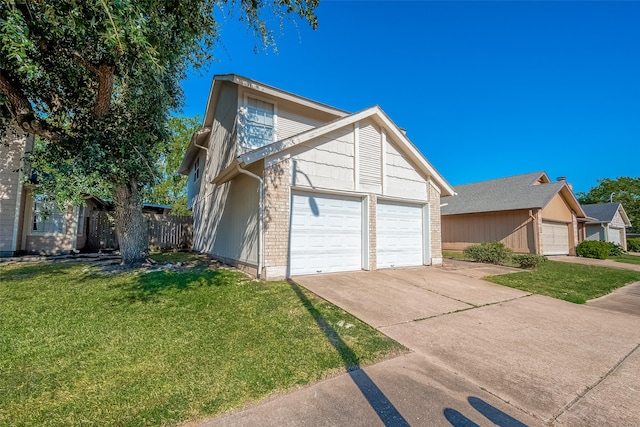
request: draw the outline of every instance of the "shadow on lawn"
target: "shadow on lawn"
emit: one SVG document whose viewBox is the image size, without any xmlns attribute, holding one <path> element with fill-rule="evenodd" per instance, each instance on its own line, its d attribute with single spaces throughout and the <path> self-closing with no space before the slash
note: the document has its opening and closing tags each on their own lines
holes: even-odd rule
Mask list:
<svg viewBox="0 0 640 427">
<path fill-rule="evenodd" d="M 343 364 L 351 378 L 385 426 L 390 427 L 408 427 L 409 424 L 364 370 L 359 368 L 359 361 L 357 356 L 353 351 L 340 337 L 335 330 L 304 294 L 299 285 L 289 279 L 289 284 L 304 306 L 314 319 L 320 329 L 324 334 L 332 345 L 338 352 L 343 360 Z"/>
<path fill-rule="evenodd" d="M 161 297 L 173 294 L 177 292 L 182 292 L 201 287 L 221 286 L 236 283 L 238 279 L 238 275 L 226 270 L 193 270 L 195 271 L 177 273 L 165 271 L 159 271 L 141 274 L 133 284 L 128 283 L 125 285 L 127 292 L 124 302 L 135 303 L 151 303 L 158 302 Z"/>
</svg>

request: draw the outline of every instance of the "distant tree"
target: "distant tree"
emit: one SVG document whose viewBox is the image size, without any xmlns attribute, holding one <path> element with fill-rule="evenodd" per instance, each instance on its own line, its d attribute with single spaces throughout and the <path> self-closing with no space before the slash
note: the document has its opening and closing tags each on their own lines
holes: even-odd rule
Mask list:
<svg viewBox="0 0 640 427">
<path fill-rule="evenodd" d="M 609 203 L 613 192 L 613 201 L 618 202 L 622 204 L 632 224 L 630 231 L 636 233 L 640 233 L 640 177 L 633 178 L 631 177 L 620 177 L 616 179 L 605 178 L 598 180 L 598 185 L 592 188 L 587 192 L 579 192 L 576 195 L 581 204 L 588 204 Z"/>
<path fill-rule="evenodd" d="M 319 0 L 101 0 L 97 1 L 53 0 L 28 1 L 0 0 L 0 102 L 9 113 L 0 118 L 12 120 L 25 132 L 39 136 L 43 142 L 33 154 L 33 160 L 49 167 L 53 173 L 40 175 L 41 181 L 59 199 L 79 198 L 81 193 L 109 193 L 115 202 L 116 231 L 124 264 L 141 262 L 148 252 L 141 206 L 141 191 L 153 183 L 158 174 L 158 161 L 171 137 L 167 124 L 171 113 L 180 107 L 183 97 L 180 82 L 189 66 L 196 68 L 212 60 L 212 49 L 219 37 L 216 14 L 237 14 L 265 45 L 269 45 L 273 38 L 266 22 L 273 17 L 298 16 L 316 27 L 315 9 Z"/>
<path fill-rule="evenodd" d="M 187 188 L 188 178 L 178 173 L 177 170 L 192 136 L 201 126 L 201 119 L 197 116 L 193 117 L 173 117 L 169 119 L 169 124 L 170 139 L 165 151 L 161 156 L 159 162 L 159 173 L 158 182 L 149 187 L 145 195 L 145 200 L 154 203 L 172 205 L 172 214 L 177 215 L 191 215 L 191 211 L 187 207 Z"/>
</svg>

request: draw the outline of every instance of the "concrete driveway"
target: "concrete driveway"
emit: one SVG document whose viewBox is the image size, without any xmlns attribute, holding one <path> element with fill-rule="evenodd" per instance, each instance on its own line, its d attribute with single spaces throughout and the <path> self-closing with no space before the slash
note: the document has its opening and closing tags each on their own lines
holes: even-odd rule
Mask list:
<svg viewBox="0 0 640 427">
<path fill-rule="evenodd" d="M 211 420 L 206 425 L 299 425 L 472 426 L 479 425 L 640 426 L 640 317 L 590 306 L 574 304 L 491 284 L 473 277 L 477 272 L 454 267 L 453 272 L 443 268 L 422 267 L 417 268 L 296 277 L 296 282 L 353 314 L 409 348 L 409 354 L 321 382 L 293 393 L 275 398 L 239 412 Z"/>
</svg>

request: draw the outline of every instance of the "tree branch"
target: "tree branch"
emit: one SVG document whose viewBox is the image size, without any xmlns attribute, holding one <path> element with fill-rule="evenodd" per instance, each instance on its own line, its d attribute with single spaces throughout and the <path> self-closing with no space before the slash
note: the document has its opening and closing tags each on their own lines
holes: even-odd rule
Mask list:
<svg viewBox="0 0 640 427">
<path fill-rule="evenodd" d="M 96 93 L 94 108 L 94 115 L 98 118 L 104 117 L 108 112 L 110 108 L 113 88 L 113 83 L 115 67 L 104 62 L 101 62 L 97 65 L 87 61 L 79 52 L 74 52 L 73 57 L 76 62 L 94 74 L 98 77 L 98 89 Z"/>
<path fill-rule="evenodd" d="M 53 126 L 36 116 L 30 102 L 22 91 L 18 82 L 14 81 L 0 68 L 0 92 L 8 98 L 9 102 L 9 109 L 16 122 L 25 132 L 37 135 L 54 142 L 63 138 L 64 134 L 64 130 Z"/>
</svg>

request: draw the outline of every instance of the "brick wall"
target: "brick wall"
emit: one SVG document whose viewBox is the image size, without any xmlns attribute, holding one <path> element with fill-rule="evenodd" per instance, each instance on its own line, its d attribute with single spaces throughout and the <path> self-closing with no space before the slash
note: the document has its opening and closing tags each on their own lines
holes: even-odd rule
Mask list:
<svg viewBox="0 0 640 427">
<path fill-rule="evenodd" d="M 263 273 L 265 278 L 272 279 L 286 277 L 289 248 L 290 200 L 290 161 L 288 159 L 264 169 L 264 269 Z"/>
<path fill-rule="evenodd" d="M 442 230 L 441 223 L 440 200 L 440 194 L 432 185 L 428 185 L 429 189 L 430 215 L 431 251 L 431 261 L 432 265 L 437 265 L 442 264 Z"/>
<path fill-rule="evenodd" d="M 376 251 L 377 245 L 376 232 L 377 234 L 376 221 L 377 197 L 375 194 L 369 194 L 369 213 L 368 211 L 369 217 L 369 269 L 373 270 L 377 269 L 377 256 Z"/>
</svg>

